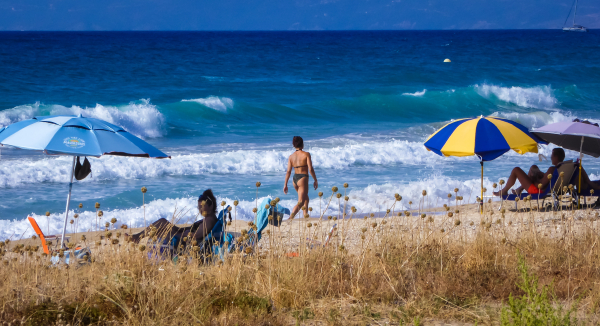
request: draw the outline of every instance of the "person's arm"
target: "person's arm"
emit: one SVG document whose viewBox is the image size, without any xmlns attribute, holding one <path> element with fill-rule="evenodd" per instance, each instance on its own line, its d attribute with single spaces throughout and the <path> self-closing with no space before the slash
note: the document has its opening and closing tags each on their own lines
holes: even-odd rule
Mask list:
<svg viewBox="0 0 600 326">
<path fill-rule="evenodd" d="M 316 190 L 318 187 L 318 183 L 316 175 L 314 170 L 310 153 L 306 153 L 308 154 L 307 161 L 307 165 L 310 173 L 314 180 L 314 189 Z"/>
<path fill-rule="evenodd" d="M 544 176 L 540 182 L 542 185 L 541 189 L 546 189 L 547 185 L 549 184 L 550 180 L 548 177 L 548 175 L 552 175 L 555 170 L 555 166 L 551 166 L 544 175 Z M 538 183 L 533 186 L 538 187 Z"/>
<path fill-rule="evenodd" d="M 191 239 L 192 238 L 199 242 L 207 236 L 210 232 L 216 223 L 209 223 L 212 221 L 207 221 L 207 219 L 217 219 L 214 217 L 211 218 L 210 216 L 199 221 L 195 222 L 190 230 L 191 235 Z"/>
<path fill-rule="evenodd" d="M 291 159 L 291 155 L 288 159 L 288 165 L 284 183 L 284 187 L 283 190 L 284 194 L 287 194 L 288 192 L 288 182 L 291 175 L 292 166 Z"/>
</svg>

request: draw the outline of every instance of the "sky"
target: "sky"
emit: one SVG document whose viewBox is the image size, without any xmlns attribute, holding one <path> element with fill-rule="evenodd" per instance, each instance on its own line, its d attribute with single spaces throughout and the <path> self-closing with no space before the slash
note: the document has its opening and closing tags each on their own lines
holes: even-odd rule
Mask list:
<svg viewBox="0 0 600 326">
<path fill-rule="evenodd" d="M 68 31 L 99 30 L 383 30 L 496 29 L 535 29 L 562 28 L 574 0 L 50 0 L 0 0 L 0 31 L 15 30 L 64 30 Z M 590 28 L 600 28 L 600 0 L 579 0 L 577 23 Z M 572 23 L 572 13 L 568 24 Z"/>
</svg>

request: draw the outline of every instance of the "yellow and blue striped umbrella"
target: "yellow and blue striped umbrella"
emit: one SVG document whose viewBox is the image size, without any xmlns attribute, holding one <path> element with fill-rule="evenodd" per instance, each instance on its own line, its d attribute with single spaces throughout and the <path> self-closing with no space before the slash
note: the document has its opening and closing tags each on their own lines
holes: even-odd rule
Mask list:
<svg viewBox="0 0 600 326">
<path fill-rule="evenodd" d="M 481 161 L 488 161 L 493 160 L 512 149 L 520 154 L 531 152 L 538 153 L 538 143 L 547 144 L 547 143 L 531 133 L 523 126 L 513 121 L 494 117 L 480 117 L 476 118 L 455 120 L 444 126 L 429 137 L 424 144 L 427 149 L 432 151 L 439 155 L 446 156 L 470 156 L 474 155 L 478 156 Z"/>
<path fill-rule="evenodd" d="M 481 164 L 481 196 L 483 200 L 483 162 L 493 160 L 511 149 L 522 155 L 528 152 L 538 153 L 538 144 L 548 144 L 531 133 L 523 126 L 513 121 L 494 117 L 480 117 L 476 118 L 455 120 L 444 126 L 429 137 L 424 144 L 426 148 L 442 156 L 478 156 Z"/>
</svg>

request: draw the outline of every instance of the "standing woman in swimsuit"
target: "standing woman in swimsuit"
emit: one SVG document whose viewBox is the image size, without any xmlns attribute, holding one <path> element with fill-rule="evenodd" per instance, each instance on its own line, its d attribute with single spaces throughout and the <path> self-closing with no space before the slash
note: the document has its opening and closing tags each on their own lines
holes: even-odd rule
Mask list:
<svg viewBox="0 0 600 326">
<path fill-rule="evenodd" d="M 293 167 L 295 171 L 293 179 L 294 187 L 298 194 L 298 204 L 293 209 L 291 213 L 291 219 L 295 216 L 301 208 L 302 206 L 306 207 L 306 211 L 308 211 L 309 198 L 308 195 L 308 182 L 309 180 L 308 175 L 309 171 L 314 180 L 314 189 L 318 189 L 318 184 L 315 172 L 313 167 L 310 153 L 303 151 L 303 139 L 298 136 L 294 136 L 293 141 L 293 145 L 297 150 L 289 156 L 287 171 L 283 190 L 286 195 L 288 192 L 288 183 L 291 173 Z"/>
</svg>

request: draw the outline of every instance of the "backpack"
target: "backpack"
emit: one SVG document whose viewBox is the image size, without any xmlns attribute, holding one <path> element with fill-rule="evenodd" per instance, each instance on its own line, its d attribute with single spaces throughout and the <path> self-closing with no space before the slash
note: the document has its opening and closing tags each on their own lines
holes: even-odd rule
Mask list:
<svg viewBox="0 0 600 326">
<path fill-rule="evenodd" d="M 78 180 L 82 180 L 86 178 L 91 172 L 91 165 L 86 156 L 82 165 L 80 162 L 80 158 L 78 155 L 74 174 L 76 179 Z"/>
</svg>

